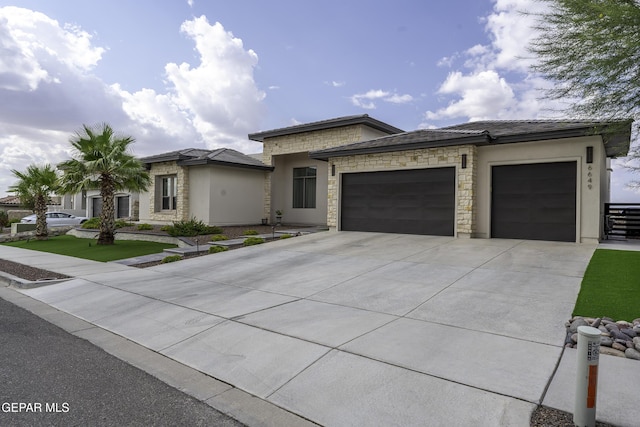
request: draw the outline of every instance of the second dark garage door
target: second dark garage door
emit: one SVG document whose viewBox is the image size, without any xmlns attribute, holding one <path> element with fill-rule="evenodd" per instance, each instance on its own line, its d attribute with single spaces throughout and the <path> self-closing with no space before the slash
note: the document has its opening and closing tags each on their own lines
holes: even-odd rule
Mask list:
<svg viewBox="0 0 640 427">
<path fill-rule="evenodd" d="M 556 162 L 548 163 L 495 166 L 492 169 L 492 191 L 491 236 L 495 238 L 514 238 L 532 240 L 542 240 L 576 242 L 576 162 Z"/>
<path fill-rule="evenodd" d="M 455 167 L 437 168 L 393 171 L 350 173 L 342 175 L 341 210 L 341 230 L 453 236 L 455 217 Z"/>
</svg>

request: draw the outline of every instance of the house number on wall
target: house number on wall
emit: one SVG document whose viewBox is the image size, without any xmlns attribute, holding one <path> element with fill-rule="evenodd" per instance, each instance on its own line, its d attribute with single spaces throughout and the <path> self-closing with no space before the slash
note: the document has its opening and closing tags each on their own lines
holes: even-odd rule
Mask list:
<svg viewBox="0 0 640 427">
<path fill-rule="evenodd" d="M 588 166 L 587 181 L 587 186 L 590 191 L 593 187 L 592 174 L 592 166 L 590 165 Z"/>
</svg>

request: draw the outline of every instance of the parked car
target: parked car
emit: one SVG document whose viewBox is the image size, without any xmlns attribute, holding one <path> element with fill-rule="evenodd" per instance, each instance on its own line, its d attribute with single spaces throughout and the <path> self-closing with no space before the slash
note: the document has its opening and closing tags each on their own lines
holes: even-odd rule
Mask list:
<svg viewBox="0 0 640 427">
<path fill-rule="evenodd" d="M 87 217 L 83 217 L 77 216 L 62 212 L 46 212 L 46 222 L 49 227 L 62 226 L 68 226 L 79 225 L 83 223 L 89 219 Z M 36 223 L 36 215 L 34 214 L 25 217 L 21 219 L 21 223 Z"/>
</svg>

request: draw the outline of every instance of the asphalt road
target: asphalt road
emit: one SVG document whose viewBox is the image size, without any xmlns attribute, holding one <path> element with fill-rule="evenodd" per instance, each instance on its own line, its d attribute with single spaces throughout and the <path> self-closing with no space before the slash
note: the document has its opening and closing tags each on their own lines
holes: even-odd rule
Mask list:
<svg viewBox="0 0 640 427">
<path fill-rule="evenodd" d="M 0 298 L 0 426 L 211 426 L 236 427 L 242 424 L 136 368 L 114 357 L 87 341 L 74 336 L 32 314 Z"/>
</svg>

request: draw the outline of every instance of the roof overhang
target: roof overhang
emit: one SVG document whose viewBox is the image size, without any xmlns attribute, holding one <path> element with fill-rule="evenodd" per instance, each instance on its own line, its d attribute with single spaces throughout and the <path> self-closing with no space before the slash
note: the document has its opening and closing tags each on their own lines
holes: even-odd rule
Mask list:
<svg viewBox="0 0 640 427">
<path fill-rule="evenodd" d="M 419 130 L 336 147 L 313 151 L 308 155 L 312 158 L 327 161 L 331 158 L 362 154 L 383 153 L 418 149 L 446 147 L 460 145 L 469 145 L 482 146 L 530 142 L 591 136 L 600 136 L 604 143 L 606 156 L 611 158 L 627 156 L 630 145 L 632 120 L 605 121 L 506 121 L 474 122 L 444 128 L 428 130 Z"/>
<path fill-rule="evenodd" d="M 266 138 L 270 138 L 323 130 L 354 125 L 365 125 L 371 128 L 390 134 L 403 133 L 403 130 L 373 118 L 366 114 L 363 115 L 349 116 L 298 125 L 271 130 L 253 133 L 248 135 L 249 139 L 254 141 L 263 142 Z"/>
</svg>

